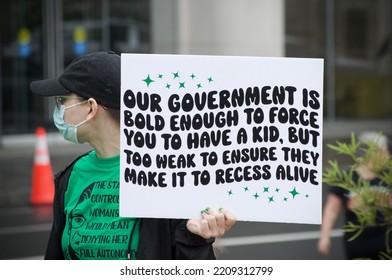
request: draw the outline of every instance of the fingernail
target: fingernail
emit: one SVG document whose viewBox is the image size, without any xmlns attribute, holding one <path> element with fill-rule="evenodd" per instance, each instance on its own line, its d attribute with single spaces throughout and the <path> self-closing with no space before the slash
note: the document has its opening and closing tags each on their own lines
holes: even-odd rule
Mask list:
<svg viewBox="0 0 392 280">
<path fill-rule="evenodd" d="M 206 212 L 210 210 L 210 208 L 208 206 L 205 210 Z"/>
<path fill-rule="evenodd" d="M 219 208 L 219 212 L 222 212 L 223 208 L 221 208 L 223 207 Z"/>
<path fill-rule="evenodd" d="M 204 214 L 205 212 L 205 210 L 201 210 L 201 214 Z"/>
</svg>

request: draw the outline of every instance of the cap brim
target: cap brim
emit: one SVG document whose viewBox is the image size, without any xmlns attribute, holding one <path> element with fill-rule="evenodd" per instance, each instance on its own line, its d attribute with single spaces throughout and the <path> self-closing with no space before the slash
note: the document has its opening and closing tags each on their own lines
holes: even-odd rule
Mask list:
<svg viewBox="0 0 392 280">
<path fill-rule="evenodd" d="M 42 80 L 33 82 L 30 84 L 30 88 L 32 92 L 38 95 L 47 96 L 54 96 L 63 95 L 69 93 L 70 91 L 61 85 L 59 81 L 56 79 L 49 79 L 47 80 Z"/>
</svg>

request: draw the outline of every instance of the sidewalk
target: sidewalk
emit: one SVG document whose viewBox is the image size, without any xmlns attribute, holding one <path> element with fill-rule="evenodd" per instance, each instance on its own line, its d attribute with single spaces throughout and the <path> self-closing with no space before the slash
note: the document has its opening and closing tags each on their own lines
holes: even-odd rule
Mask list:
<svg viewBox="0 0 392 280">
<path fill-rule="evenodd" d="M 340 139 L 345 139 L 350 137 L 352 131 L 357 135 L 365 131 L 369 131 L 382 132 L 388 136 L 392 134 L 392 120 L 365 120 L 361 121 L 355 120 L 357 121 L 337 121 L 332 123 L 324 122 L 323 133 L 323 137 L 324 141 L 334 141 Z"/>
<path fill-rule="evenodd" d="M 32 186 L 32 173 L 33 169 L 36 140 L 35 134 L 29 135 L 8 135 L 3 137 L 3 145 L 0 149 L 0 208 L 9 207 L 25 206 L 30 205 L 30 197 Z M 48 133 L 47 138 L 50 161 L 52 166 L 53 172 L 56 173 L 65 167 L 69 163 L 78 156 L 91 149 L 88 144 L 78 145 L 65 141 L 59 133 Z"/>
</svg>

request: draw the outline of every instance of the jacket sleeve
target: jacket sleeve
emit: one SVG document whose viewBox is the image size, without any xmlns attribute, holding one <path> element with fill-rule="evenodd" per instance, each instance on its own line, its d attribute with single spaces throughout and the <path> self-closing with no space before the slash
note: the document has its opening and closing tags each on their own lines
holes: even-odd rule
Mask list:
<svg viewBox="0 0 392 280">
<path fill-rule="evenodd" d="M 53 204 L 53 222 L 51 231 L 48 242 L 44 259 L 47 260 L 63 260 L 64 256 L 62 252 L 61 242 L 63 231 L 65 226 L 64 203 L 64 199 L 65 193 L 67 189 L 69 176 L 70 176 L 72 169 L 77 160 L 86 154 L 84 154 L 76 159 L 63 170 L 56 174 L 54 181 L 55 183 L 55 192 Z"/>
<path fill-rule="evenodd" d="M 207 240 L 190 232 L 186 227 L 187 220 L 181 219 L 167 219 L 143 218 L 141 220 L 139 244 L 138 248 L 137 257 L 140 260 L 172 260 L 179 259 L 183 260 L 188 259 L 199 260 L 205 260 L 216 259 L 212 245 L 215 240 L 212 238 Z"/>
<path fill-rule="evenodd" d="M 174 225 L 175 231 L 174 235 L 175 245 L 175 259 L 181 259 L 204 260 L 212 260 L 216 258 L 214 253 L 213 246 L 214 238 L 205 239 L 202 237 L 194 234 L 189 231 L 186 226 L 187 220 L 171 220 Z"/>
<path fill-rule="evenodd" d="M 47 246 L 44 260 L 59 260 L 64 259 L 62 252 L 61 243 L 61 238 L 64 227 L 64 220 L 63 213 L 61 205 L 63 205 L 63 201 L 62 201 L 61 197 L 63 197 L 59 181 L 59 176 L 57 173 L 55 180 L 55 195 L 53 203 L 53 220 L 52 227 Z"/>
<path fill-rule="evenodd" d="M 59 241 L 60 236 L 58 232 L 57 232 L 55 228 L 55 224 L 53 223 L 51 232 L 49 238 L 44 259 L 47 260 L 63 260 L 64 258 L 62 252 L 61 246 L 59 246 L 61 243 L 61 238 Z"/>
</svg>

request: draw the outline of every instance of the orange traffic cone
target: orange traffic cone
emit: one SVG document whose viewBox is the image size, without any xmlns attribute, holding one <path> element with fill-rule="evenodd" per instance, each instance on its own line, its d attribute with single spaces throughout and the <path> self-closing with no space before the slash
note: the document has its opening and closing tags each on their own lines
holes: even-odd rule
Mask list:
<svg viewBox="0 0 392 280">
<path fill-rule="evenodd" d="M 53 203 L 54 191 L 53 171 L 50 162 L 46 137 L 46 133 L 44 127 L 38 127 L 36 130 L 36 136 L 37 140 L 35 150 L 34 162 L 32 180 L 32 190 L 30 199 L 32 204 L 49 204 Z"/>
</svg>

